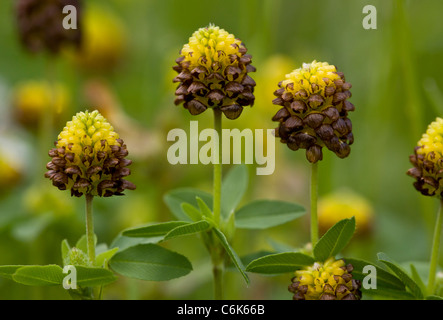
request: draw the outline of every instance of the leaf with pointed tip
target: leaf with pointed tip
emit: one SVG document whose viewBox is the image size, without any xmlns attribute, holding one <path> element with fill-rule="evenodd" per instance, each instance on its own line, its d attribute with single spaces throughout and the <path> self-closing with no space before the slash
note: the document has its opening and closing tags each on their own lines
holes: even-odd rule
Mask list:
<svg viewBox="0 0 443 320">
<path fill-rule="evenodd" d="M 67 240 L 65 239 L 64 239 L 61 244 L 61 248 L 62 258 L 63 261 L 67 261 L 69 255 L 70 249 L 71 249 Z"/>
<path fill-rule="evenodd" d="M 118 252 L 119 248 L 117 247 L 116 247 L 103 252 L 102 252 L 96 256 L 95 263 L 95 264 L 97 267 L 106 268 L 107 266 L 107 264 L 112 257 L 114 255 Z"/>
<path fill-rule="evenodd" d="M 111 258 L 109 265 L 114 271 L 124 276 L 137 279 L 149 281 L 165 281 L 184 276 L 192 271 L 192 266 L 188 259 L 182 255 L 164 248 L 155 244 L 140 244 L 119 252 Z"/>
<path fill-rule="evenodd" d="M 388 267 L 404 284 L 411 292 L 415 298 L 421 299 L 423 298 L 423 294 L 416 282 L 397 264 L 393 261 L 385 254 L 381 252 L 377 254 L 378 260 L 380 261 Z"/>
<path fill-rule="evenodd" d="M 301 206 L 297 204 L 288 202 L 272 200 L 256 200 L 247 204 L 238 210 L 235 214 L 235 225 L 237 228 L 248 229 L 264 229 L 280 225 L 286 223 L 302 216 L 305 214 L 305 209 Z"/>
<path fill-rule="evenodd" d="M 128 229 L 122 232 L 122 236 L 130 237 L 147 238 L 163 236 L 175 228 L 181 226 L 189 224 L 189 222 L 183 221 L 170 221 L 168 222 L 153 224 L 146 226 Z"/>
<path fill-rule="evenodd" d="M 31 265 L 27 266 L 24 266 L 16 270 L 16 272 L 12 275 L 12 279 L 17 282 L 21 284 L 32 286 L 50 286 L 61 285 L 66 274 L 63 274 L 63 270 L 60 266 L 56 265 L 46 265 L 44 266 Z"/>
<path fill-rule="evenodd" d="M 192 205 L 188 203 L 185 202 L 181 204 L 182 211 L 193 221 L 195 222 L 201 220 L 203 216 L 201 212 L 196 208 Z"/>
<path fill-rule="evenodd" d="M 211 224 L 207 221 L 206 220 L 202 220 L 197 222 L 179 226 L 173 229 L 165 235 L 164 240 L 164 241 L 183 236 L 185 236 L 194 234 L 209 230 L 211 228 Z"/>
<path fill-rule="evenodd" d="M 344 219 L 338 222 L 327 231 L 320 239 L 315 246 L 313 250 L 314 256 L 317 261 L 324 261 L 331 257 L 332 257 L 339 253 L 348 243 L 352 237 L 355 231 L 355 218 L 353 217 L 349 219 Z"/>
<path fill-rule="evenodd" d="M 205 216 L 212 219 L 213 215 L 212 211 L 204 201 L 200 197 L 196 197 L 196 200 L 200 209 L 200 212 Z"/>
<path fill-rule="evenodd" d="M 193 221 L 182 211 L 182 203 L 188 203 L 192 205 L 197 208 L 198 204 L 196 198 L 197 197 L 201 198 L 207 205 L 208 207 L 212 208 L 212 195 L 206 192 L 197 189 L 191 188 L 179 188 L 181 189 L 176 189 L 169 192 L 164 195 L 164 201 L 170 210 L 173 215 L 178 219 L 184 221 Z"/>
<path fill-rule="evenodd" d="M 76 270 L 77 284 L 80 287 L 87 287 L 102 286 L 107 285 L 117 280 L 117 277 L 109 270 L 103 268 L 93 267 L 75 266 Z M 63 275 L 66 276 L 66 274 Z"/>
<path fill-rule="evenodd" d="M 20 268 L 24 266 L 25 265 L 2 265 L 4 266 L 0 266 L 0 276 L 1 276 L 7 279 L 13 280 L 13 274 Z"/>
<path fill-rule="evenodd" d="M 224 219 L 226 219 L 234 212 L 244 195 L 247 189 L 249 180 L 247 167 L 244 165 L 237 165 L 232 168 L 223 179 L 221 191 L 221 214 Z"/>
<path fill-rule="evenodd" d="M 363 282 L 364 278 L 370 274 L 362 272 L 366 266 L 372 266 L 375 268 L 375 272 L 377 284 L 377 288 L 381 290 L 388 289 L 402 291 L 406 290 L 405 286 L 401 280 L 394 275 L 375 264 L 364 260 L 351 258 L 343 258 L 346 264 L 350 263 L 353 267 L 352 273 L 354 278 Z M 372 291 L 372 289 L 366 291 Z M 364 290 L 364 288 L 361 289 Z"/>
<path fill-rule="evenodd" d="M 285 252 L 281 253 L 277 253 L 268 255 L 257 259 L 251 262 L 246 268 L 246 272 L 251 272 L 265 274 L 276 274 L 293 272 L 305 266 L 309 266 L 314 264 L 315 262 L 314 258 L 305 254 L 298 252 Z"/>
<path fill-rule="evenodd" d="M 218 229 L 214 228 L 212 229 L 222 245 L 231 259 L 232 262 L 243 277 L 246 283 L 249 284 L 249 278 L 247 274 L 245 272 L 245 268 L 242 262 L 227 240 L 225 235 Z"/>
</svg>

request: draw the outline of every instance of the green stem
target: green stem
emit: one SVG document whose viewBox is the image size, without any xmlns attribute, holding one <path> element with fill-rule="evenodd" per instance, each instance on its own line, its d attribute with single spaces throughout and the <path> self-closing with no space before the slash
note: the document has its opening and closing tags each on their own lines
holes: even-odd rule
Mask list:
<svg viewBox="0 0 443 320">
<path fill-rule="evenodd" d="M 216 226 L 220 226 L 221 206 L 221 192 L 222 174 L 221 151 L 221 141 L 222 133 L 221 135 L 222 129 L 222 111 L 218 108 L 214 108 L 214 128 L 218 135 L 219 139 L 219 143 L 217 147 L 218 149 L 218 161 L 214 161 L 213 168 L 213 209 L 214 219 Z"/>
<path fill-rule="evenodd" d="M 433 294 L 434 289 L 435 285 L 435 280 L 438 262 L 439 250 L 440 241 L 443 222 L 443 199 L 440 199 L 440 206 L 438 211 L 437 218 L 435 226 L 433 241 L 431 255 L 430 267 L 428 285 L 428 293 L 429 295 Z"/>
<path fill-rule="evenodd" d="M 214 288 L 214 299 L 217 300 L 223 300 L 223 274 L 224 272 L 222 264 L 218 264 L 220 265 L 214 265 L 213 268 Z"/>
<path fill-rule="evenodd" d="M 86 232 L 87 242 L 88 256 L 90 261 L 94 266 L 95 262 L 95 251 L 94 230 L 93 223 L 92 204 L 93 196 L 89 194 L 86 194 Z"/>
<path fill-rule="evenodd" d="M 311 213 L 311 242 L 313 248 L 318 240 L 318 224 L 317 209 L 318 187 L 318 166 L 317 162 L 312 164 L 311 172 L 310 195 L 311 201 L 310 205 Z"/>
<path fill-rule="evenodd" d="M 218 148 L 217 158 L 213 165 L 213 208 L 214 220 L 217 227 L 220 227 L 221 223 L 221 196 L 222 174 L 221 148 L 222 126 L 222 111 L 218 108 L 214 108 L 214 128 L 218 135 L 219 139 L 219 145 L 214 147 Z M 212 248 L 210 248 L 212 256 L 213 271 L 214 289 L 214 299 L 219 300 L 223 300 L 223 272 L 224 274 L 223 265 L 223 250 L 220 246 L 213 243 Z"/>
</svg>

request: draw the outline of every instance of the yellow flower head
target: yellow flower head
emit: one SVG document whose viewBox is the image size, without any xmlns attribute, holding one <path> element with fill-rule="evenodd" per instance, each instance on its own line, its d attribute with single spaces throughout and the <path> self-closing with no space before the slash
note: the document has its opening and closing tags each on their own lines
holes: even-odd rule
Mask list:
<svg viewBox="0 0 443 320">
<path fill-rule="evenodd" d="M 1 155 L 0 158 L 0 195 L 16 186 L 21 180 L 23 175 L 21 171 L 16 162 Z"/>
<path fill-rule="evenodd" d="M 407 174 L 415 178 L 417 180 L 414 184 L 415 188 L 424 195 L 443 197 L 443 143 L 443 119 L 437 117 L 436 120 L 429 125 L 426 132 L 419 141 L 413 155 L 410 156 L 410 161 L 414 167 L 408 170 Z"/>
<path fill-rule="evenodd" d="M 240 40 L 236 39 L 234 35 L 230 34 L 223 29 L 213 25 L 209 25 L 209 27 L 201 28 L 194 32 L 188 43 L 183 46 L 181 53 L 184 57 L 185 61 L 190 61 L 190 68 L 196 67 L 201 65 L 207 68 L 213 68 L 214 70 L 218 70 L 218 68 L 225 68 L 229 65 L 231 65 L 229 55 L 235 55 L 239 53 L 239 49 L 244 47 Z"/>
<path fill-rule="evenodd" d="M 90 112 L 80 112 L 69 121 L 59 135 L 54 148 L 49 153 L 53 160 L 47 166 L 48 171 L 45 176 L 53 181 L 54 186 L 62 190 L 71 189 L 71 195 L 80 196 L 84 194 L 103 196 L 121 195 L 124 189 L 135 189 L 135 185 L 121 178 L 130 175 L 130 170 L 126 167 L 133 162 L 124 158 L 128 155 L 127 147 L 110 124 L 97 110 Z"/>
<path fill-rule="evenodd" d="M 22 125 L 30 129 L 36 129 L 40 123 L 40 118 L 51 114 L 55 124 L 57 124 L 66 113 L 69 107 L 70 101 L 70 96 L 67 88 L 61 84 L 56 84 L 52 86 L 47 82 L 43 81 L 36 81 L 27 81 L 19 84 L 14 88 L 12 105 L 14 106 L 13 112 L 14 118 Z"/>
<path fill-rule="evenodd" d="M 90 3 L 89 2 L 84 11 L 84 18 L 82 22 L 83 36 L 81 48 L 74 52 L 69 51 L 68 56 L 77 64 L 86 71 L 90 71 L 107 72 L 118 66 L 124 56 L 127 44 L 127 38 L 126 31 L 122 22 L 113 12 L 104 7 Z"/>
<path fill-rule="evenodd" d="M 316 262 L 314 265 L 295 272 L 295 276 L 292 280 L 292 284 L 289 287 L 289 291 L 295 294 L 293 300 L 359 300 L 361 297 L 360 289 L 361 285 L 359 281 L 354 279 L 352 275 L 353 267 L 351 264 L 346 265 L 344 259 L 337 260 L 330 258 L 323 263 Z"/>
<path fill-rule="evenodd" d="M 176 97 L 175 101 L 176 105 L 183 103 L 185 108 L 193 115 L 197 115 L 203 112 L 208 108 L 220 108 L 227 118 L 234 119 L 239 118 L 244 106 L 253 105 L 255 98 L 253 94 L 255 82 L 247 73 L 256 71 L 251 64 L 252 57 L 246 53 L 247 49 L 240 40 L 236 39 L 233 35 L 218 27 L 211 25 L 197 30 L 183 47 L 173 69 L 180 74 L 173 79 L 180 84 L 175 93 Z"/>
<path fill-rule="evenodd" d="M 335 87 L 334 81 L 340 79 L 340 77 L 337 73 L 337 69 L 334 65 L 330 65 L 326 62 L 318 62 L 314 60 L 312 63 L 303 63 L 302 67 L 297 69 L 286 75 L 286 80 L 282 80 L 281 86 L 294 95 L 299 91 L 304 90 L 309 94 L 319 93 L 326 99 L 325 88 L 329 85 Z"/>
<path fill-rule="evenodd" d="M 365 198 L 353 192 L 346 190 L 341 190 L 321 198 L 318 204 L 318 215 L 319 227 L 322 232 L 325 232 L 335 224 L 341 220 L 348 218 L 355 217 L 356 223 L 356 234 L 361 235 L 366 234 L 371 231 L 373 223 L 373 217 L 374 215 L 372 206 Z"/>
<path fill-rule="evenodd" d="M 272 119 L 280 123 L 275 135 L 292 150 L 306 149 L 306 156 L 309 162 L 314 163 L 323 159 L 322 148 L 326 147 L 342 159 L 350 154 L 350 146 L 354 140 L 352 132 L 352 124 L 347 114 L 356 108 L 347 99 L 351 97 L 351 84 L 345 81 L 344 74 L 337 71 L 336 67 L 325 62 L 318 62 L 314 60 L 312 63 L 306 64 L 286 75 L 286 79 L 279 83 L 279 89 L 273 93 L 278 97 L 272 101 L 281 108 Z"/>
</svg>

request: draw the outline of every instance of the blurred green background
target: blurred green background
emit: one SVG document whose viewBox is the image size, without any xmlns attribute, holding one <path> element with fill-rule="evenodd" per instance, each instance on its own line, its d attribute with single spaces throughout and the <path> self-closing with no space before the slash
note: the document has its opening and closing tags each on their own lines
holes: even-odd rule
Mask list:
<svg viewBox="0 0 443 320">
<path fill-rule="evenodd" d="M 198 120 L 201 130 L 213 122 L 210 111 L 192 118 L 182 106 L 174 106 L 173 64 L 181 48 L 196 29 L 214 23 L 245 42 L 257 71 L 252 77 L 257 81 L 255 106 L 246 109 L 238 120 L 224 120 L 224 127 L 267 129 L 277 127 L 271 120 L 278 108 L 272 104 L 273 92 L 284 75 L 312 60 L 326 61 L 337 66 L 353 86 L 351 102 L 357 107 L 351 115 L 355 140 L 349 158 L 341 159 L 326 151 L 319 167 L 320 197 L 347 187 L 364 198 L 372 205 L 373 222 L 371 231 L 363 237 L 356 237 L 343 254 L 376 262 L 376 252 L 383 251 L 399 262 L 428 261 L 433 222 L 438 200 L 422 197 L 412 186 L 413 180 L 405 174 L 411 166 L 408 158 L 428 124 L 443 113 L 443 80 L 441 75 L 443 56 L 443 2 L 436 0 L 409 1 L 263 0 L 178 1 L 174 0 L 85 0 L 85 11 L 97 35 L 95 50 L 115 57 L 111 67 L 98 68 L 77 65 L 69 52 L 54 56 L 28 54 L 19 41 L 13 1 L 0 1 L 0 156 L 4 161 L 0 174 L 17 173 L 8 179 L 0 176 L 0 264 L 61 264 L 60 243 L 64 238 L 73 244 L 84 232 L 84 198 L 70 198 L 69 192 L 60 192 L 43 176 L 48 152 L 66 122 L 78 111 L 100 107 L 126 143 L 133 163 L 129 179 L 137 185 L 137 190 L 120 197 L 94 200 L 95 231 L 100 242 L 111 243 L 121 230 L 149 222 L 167 221 L 173 218 L 161 198 L 170 189 L 186 186 L 212 192 L 212 167 L 202 165 L 169 165 L 165 154 L 171 143 L 166 140 L 167 132 L 174 127 L 189 130 L 189 120 Z M 212 295 L 210 260 L 198 238 L 187 238 L 180 241 L 171 241 L 163 245 L 189 257 L 195 269 L 190 275 L 165 283 L 146 282 L 122 278 L 105 289 L 104 299 L 206 299 Z M 257 177 L 251 165 L 249 189 L 243 203 L 254 199 L 269 198 L 298 202 L 309 208 L 309 165 L 303 152 L 293 152 L 276 140 L 276 168 L 273 175 Z M 39 133 L 20 124 L 14 117 L 16 88 L 28 80 L 43 81 L 49 78 L 64 86 L 67 92 L 64 113 L 43 142 Z M 308 220 L 302 219 L 264 231 L 237 231 L 233 246 L 240 256 L 261 250 L 303 247 L 309 240 Z M 232 299 L 292 299 L 287 289 L 291 276 L 266 277 L 251 275 L 251 285 L 246 288 L 237 272 L 228 272 L 226 297 Z M 31 288 L 0 278 L 0 299 L 69 299 L 63 288 Z M 366 30 L 362 27 L 363 7 L 369 3 L 377 8 L 377 30 Z"/>
</svg>

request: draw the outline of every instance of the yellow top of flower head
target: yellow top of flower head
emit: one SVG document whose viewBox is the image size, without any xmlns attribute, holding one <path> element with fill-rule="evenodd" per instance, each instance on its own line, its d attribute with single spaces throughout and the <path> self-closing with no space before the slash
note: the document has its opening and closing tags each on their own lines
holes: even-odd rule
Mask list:
<svg viewBox="0 0 443 320">
<path fill-rule="evenodd" d="M 427 159 L 432 161 L 437 162 L 437 160 L 443 156 L 443 119 L 438 117 L 437 117 L 435 121 L 430 124 L 429 125 L 426 132 L 418 142 L 418 146 L 422 147 L 417 150 L 417 154 L 429 155 L 433 152 L 433 156 L 427 157 Z"/>
<path fill-rule="evenodd" d="M 300 282 L 300 286 L 306 285 L 308 288 L 306 294 L 305 293 L 306 300 L 318 300 L 320 296 L 324 291 L 324 286 L 327 284 L 334 289 L 340 284 L 348 286 L 352 285 L 340 277 L 347 272 L 343 268 L 345 264 L 344 260 L 336 260 L 331 257 L 322 264 L 317 262 L 313 265 L 302 270 L 295 271 L 295 275 Z"/>
<path fill-rule="evenodd" d="M 348 218 L 355 217 L 357 228 L 357 232 L 362 232 L 368 229 L 370 229 L 374 214 L 371 204 L 363 197 L 349 190 L 340 190 L 337 192 L 326 196 L 321 199 L 318 204 L 319 224 L 322 229 L 327 230 L 340 220 Z"/>
<path fill-rule="evenodd" d="M 286 75 L 286 80 L 282 81 L 282 87 L 291 92 L 295 93 L 303 89 L 310 93 L 315 93 L 311 85 L 315 83 L 322 92 L 326 85 L 333 83 L 333 81 L 340 79 L 335 66 L 334 65 L 330 65 L 326 62 L 318 62 L 315 60 L 311 63 L 303 63 L 303 66 Z M 293 86 L 288 86 L 289 84 L 293 84 Z"/>
<path fill-rule="evenodd" d="M 192 37 L 189 38 L 189 42 L 183 46 L 181 53 L 185 58 L 185 60 L 190 61 L 192 67 L 202 65 L 208 68 L 211 67 L 213 62 L 220 62 L 220 64 L 225 66 L 231 64 L 229 55 L 238 53 L 241 45 L 241 41 L 235 38 L 235 36 L 220 28 L 211 24 L 207 27 L 199 29 L 193 33 Z M 201 58 L 206 57 L 206 61 Z"/>
<path fill-rule="evenodd" d="M 110 146 L 115 145 L 121 145 L 115 140 L 119 139 L 119 135 L 114 130 L 108 121 L 96 110 L 92 112 L 78 112 L 66 125 L 58 137 L 57 148 L 64 148 L 68 149 L 77 156 L 76 158 L 77 162 L 81 156 L 85 151 L 85 147 L 89 146 L 93 148 L 93 152 L 103 151 L 110 153 L 111 151 Z"/>
</svg>

